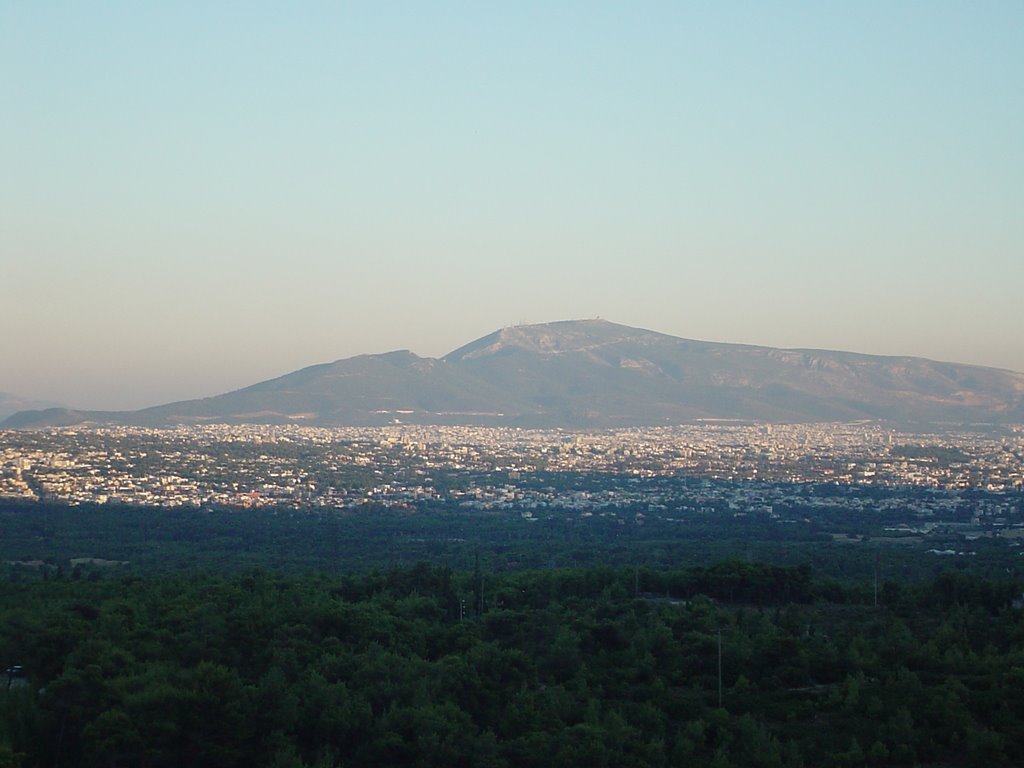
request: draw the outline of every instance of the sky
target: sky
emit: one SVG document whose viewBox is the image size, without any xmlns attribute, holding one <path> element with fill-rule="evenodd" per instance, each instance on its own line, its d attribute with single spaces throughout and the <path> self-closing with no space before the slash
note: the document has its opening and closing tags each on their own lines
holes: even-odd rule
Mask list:
<svg viewBox="0 0 1024 768">
<path fill-rule="evenodd" d="M 1024 45 L 1024 2 L 799 2 L 325 3 L 311 2 L 10 2 L 0 11 L 0 391 L 86 408 L 133 408 L 224 392 L 316 363 L 400 348 L 435 357 L 506 325 L 596 317 L 694 339 L 920 356 L 1024 371 Z"/>
</svg>

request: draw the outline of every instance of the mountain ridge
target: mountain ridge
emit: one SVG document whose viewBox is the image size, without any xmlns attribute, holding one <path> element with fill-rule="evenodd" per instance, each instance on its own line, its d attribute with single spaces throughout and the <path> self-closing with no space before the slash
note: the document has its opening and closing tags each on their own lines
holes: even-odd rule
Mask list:
<svg viewBox="0 0 1024 768">
<path fill-rule="evenodd" d="M 27 410 L 41 410 L 50 408 L 59 407 L 56 403 L 34 399 L 6 392 L 0 392 L 0 420 L 20 412 Z"/>
<path fill-rule="evenodd" d="M 869 420 L 1024 423 L 1024 374 L 993 368 L 935 361 L 909 356 L 883 356 L 815 349 L 790 349 L 692 340 L 597 319 L 510 326 L 478 338 L 438 358 L 421 357 L 408 350 L 356 356 L 310 366 L 221 395 L 124 412 L 56 411 L 17 412 L 0 426 L 19 428 L 85 422 L 158 425 L 198 423 L 292 423 L 325 425 L 377 425 L 397 422 L 580 428 L 658 425 L 706 419 L 732 419 L 773 422 Z"/>
</svg>

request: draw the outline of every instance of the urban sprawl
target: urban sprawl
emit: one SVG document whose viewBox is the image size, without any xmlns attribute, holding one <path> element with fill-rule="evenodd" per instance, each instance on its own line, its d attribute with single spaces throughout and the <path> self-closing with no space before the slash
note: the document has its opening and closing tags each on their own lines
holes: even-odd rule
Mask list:
<svg viewBox="0 0 1024 768">
<path fill-rule="evenodd" d="M 471 508 L 531 511 L 555 508 L 589 512 L 641 503 L 657 510 L 671 484 L 658 481 L 681 477 L 734 482 L 735 491 L 765 499 L 768 486 L 812 483 L 926 488 L 952 495 L 972 488 L 997 493 L 1024 490 L 1024 427 L 1005 428 L 999 433 L 952 430 L 925 434 L 900 432 L 875 423 L 785 425 L 712 424 L 575 433 L 502 428 L 395 426 L 376 428 L 316 428 L 292 426 L 212 425 L 156 429 L 132 427 L 80 428 L 0 432 L 0 497 L 78 503 L 117 503 L 157 507 L 216 506 L 357 509 L 368 504 L 407 508 L 428 501 L 452 502 Z M 554 476 L 583 474 L 605 479 L 590 489 L 550 481 Z"/>
</svg>

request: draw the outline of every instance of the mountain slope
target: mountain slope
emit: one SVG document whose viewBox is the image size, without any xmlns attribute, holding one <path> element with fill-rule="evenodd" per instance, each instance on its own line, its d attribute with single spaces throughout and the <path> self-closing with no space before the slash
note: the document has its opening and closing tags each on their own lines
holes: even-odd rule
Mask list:
<svg viewBox="0 0 1024 768">
<path fill-rule="evenodd" d="M 59 411 L 12 416 L 10 427 L 92 420 L 151 425 L 210 422 L 353 425 L 393 423 L 496 424 L 574 428 L 678 423 L 700 419 L 733 419 L 786 422 L 879 419 L 906 421 L 1024 422 L 1024 375 L 1007 371 L 906 357 L 887 357 L 817 350 L 790 350 L 689 340 L 596 319 L 506 328 L 472 342 L 439 359 L 421 358 L 407 351 L 361 356 L 313 366 L 227 394 L 120 414 Z"/>
<path fill-rule="evenodd" d="M 814 350 L 796 350 L 694 341 L 595 320 L 503 329 L 448 354 L 444 360 L 464 367 L 485 380 L 507 382 L 540 406 L 559 404 L 579 417 L 613 423 L 680 421 L 696 418 L 728 418 L 779 421 L 809 421 L 872 418 L 924 420 L 1020 420 L 1024 415 L 1024 375 L 995 369 L 938 362 L 908 357 L 886 357 Z"/>
<path fill-rule="evenodd" d="M 41 409 L 55 407 L 54 403 L 39 401 L 8 393 L 0 392 L 0 419 L 3 419 L 15 413 L 29 409 Z"/>
<path fill-rule="evenodd" d="M 363 355 L 307 368 L 224 395 L 149 408 L 135 413 L 132 419 L 151 424 L 200 422 L 213 420 L 247 423 L 383 424 L 399 419 L 416 420 L 424 414 L 434 415 L 444 423 L 457 423 L 468 418 L 479 418 L 486 422 L 501 417 L 493 409 L 494 403 L 504 398 L 504 393 L 435 359 L 419 357 L 407 350 L 377 355 Z"/>
</svg>

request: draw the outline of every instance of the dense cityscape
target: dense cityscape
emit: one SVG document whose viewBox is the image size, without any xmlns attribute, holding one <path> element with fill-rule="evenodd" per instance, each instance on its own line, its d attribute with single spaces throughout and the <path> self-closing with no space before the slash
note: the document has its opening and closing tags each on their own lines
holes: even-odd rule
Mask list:
<svg viewBox="0 0 1024 768">
<path fill-rule="evenodd" d="M 715 424 L 667 428 L 571 433 L 562 431 L 451 427 L 321 428 L 214 425 L 157 430 L 131 427 L 5 432 L 0 453 L 0 498 L 63 504 L 199 509 L 289 509 L 359 514 L 360 510 L 458 509 L 465 512 L 500 513 L 532 523 L 545 518 L 614 518 L 631 523 L 686 521 L 687 516 L 755 517 L 783 525 L 827 526 L 822 509 L 841 510 L 843 518 L 831 528 L 837 538 L 865 529 L 856 525 L 868 515 L 891 536 L 921 536 L 956 533 L 959 541 L 995 536 L 1018 548 L 1023 540 L 1024 430 L 1011 428 L 998 433 L 955 430 L 923 434 L 898 431 L 878 423 L 787 425 Z M 935 554 L 961 554 L 965 548 L 942 545 Z M 848 489 L 839 495 L 808 490 L 822 488 Z"/>
<path fill-rule="evenodd" d="M 168 507 L 209 504 L 246 506 L 281 505 L 351 509 L 370 502 L 393 506 L 424 500 L 452 500 L 479 507 L 598 506 L 635 503 L 637 479 L 683 477 L 768 483 L 825 483 L 1001 492 L 1024 489 L 1024 428 L 1011 428 L 999 434 L 963 431 L 921 434 L 899 432 L 877 423 L 794 425 L 723 425 L 570 433 L 559 430 L 531 430 L 454 427 L 319 428 L 215 425 L 157 430 L 134 427 L 5 432 L 0 443 L 0 497 L 68 502 L 119 503 Z M 593 473 L 620 478 L 599 498 L 584 497 L 571 490 L 537 487 L 536 477 L 559 473 Z"/>
</svg>

